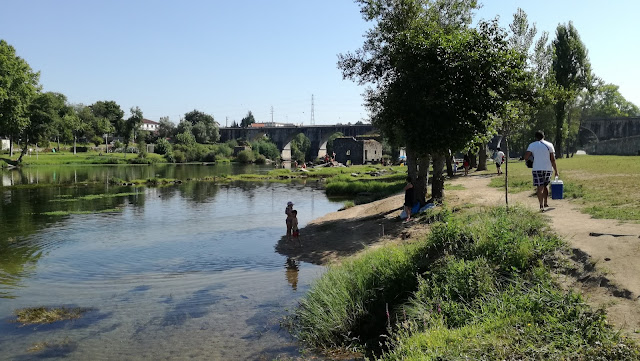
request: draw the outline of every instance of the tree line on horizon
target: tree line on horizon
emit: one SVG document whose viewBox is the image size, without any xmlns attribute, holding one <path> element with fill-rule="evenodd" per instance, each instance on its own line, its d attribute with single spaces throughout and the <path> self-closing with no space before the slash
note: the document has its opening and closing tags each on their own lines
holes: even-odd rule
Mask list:
<svg viewBox="0 0 640 361">
<path fill-rule="evenodd" d="M 408 172 L 415 181 L 417 201 L 425 203 L 429 164 L 433 165 L 432 198 L 440 201 L 444 196 L 444 166 L 451 153 L 468 153 L 479 156 L 478 167 L 486 169 L 487 142 L 498 133 L 503 136 L 502 148 L 524 150 L 538 128 L 544 131 L 556 147 L 558 158 L 573 153 L 579 143 L 578 134 L 581 121 L 590 117 L 623 117 L 640 115 L 638 107 L 621 96 L 617 85 L 607 83 L 592 72 L 587 49 L 572 22 L 558 25 L 553 40 L 546 31 L 538 35 L 535 23 L 531 25 L 525 12 L 518 8 L 508 29 L 500 27 L 497 20 L 479 21 L 473 27 L 474 13 L 481 5 L 475 0 L 355 0 L 365 21 L 373 23 L 360 49 L 339 55 L 338 67 L 345 78 L 367 87 L 364 97 L 372 122 L 391 145 L 406 148 Z"/>
</svg>

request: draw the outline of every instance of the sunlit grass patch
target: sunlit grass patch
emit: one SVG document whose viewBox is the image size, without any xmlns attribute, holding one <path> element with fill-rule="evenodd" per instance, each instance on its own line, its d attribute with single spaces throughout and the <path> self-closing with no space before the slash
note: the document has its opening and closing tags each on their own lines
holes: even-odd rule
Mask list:
<svg viewBox="0 0 640 361">
<path fill-rule="evenodd" d="M 454 185 L 449 183 L 445 183 L 444 189 L 447 190 L 465 190 L 466 188 L 464 185 L 460 184 L 458 184 Z"/>
<path fill-rule="evenodd" d="M 125 192 L 123 193 L 117 193 L 109 194 L 111 193 L 99 194 L 94 194 L 73 198 L 53 199 L 49 202 L 72 202 L 84 200 L 93 200 L 110 198 L 123 197 L 137 195 L 140 193 L 132 192 Z"/>
<path fill-rule="evenodd" d="M 30 307 L 16 310 L 14 313 L 16 317 L 16 322 L 23 324 L 21 325 L 40 324 L 46 324 L 66 320 L 76 319 L 82 317 L 82 315 L 92 309 L 86 308 L 75 307 L 77 308 L 56 307 L 58 308 L 50 307 L 42 307 Z"/>
<path fill-rule="evenodd" d="M 108 209 L 101 210 L 87 211 L 57 211 L 43 212 L 38 214 L 49 216 L 66 216 L 74 214 L 88 214 L 111 213 L 118 212 L 122 211 L 122 208 L 112 208 Z"/>
<path fill-rule="evenodd" d="M 583 156 L 569 158 L 557 159 L 557 166 L 564 184 L 564 199 L 575 199 L 586 206 L 581 210 L 597 218 L 602 218 L 635 221 L 640 221 L 640 157 L 630 156 Z M 533 190 L 531 175 L 531 169 L 526 168 L 523 162 L 509 163 L 509 191 L 513 193 Z M 490 186 L 498 188 L 504 188 L 504 177 L 491 178 Z"/>
<path fill-rule="evenodd" d="M 332 348 L 358 350 L 377 360 L 476 360 L 513 359 L 521 360 L 600 359 L 636 360 L 640 355 L 640 348 L 607 325 L 603 310 L 592 310 L 578 294 L 563 291 L 554 283 L 550 268 L 557 253 L 565 244 L 550 232 L 547 224 L 540 215 L 520 207 L 467 208 L 442 214 L 442 222 L 436 222 L 427 238 L 399 246 L 391 245 L 373 249 L 330 268 L 312 287 L 300 304 L 294 316 L 294 334 L 307 345 L 320 349 Z"/>
</svg>

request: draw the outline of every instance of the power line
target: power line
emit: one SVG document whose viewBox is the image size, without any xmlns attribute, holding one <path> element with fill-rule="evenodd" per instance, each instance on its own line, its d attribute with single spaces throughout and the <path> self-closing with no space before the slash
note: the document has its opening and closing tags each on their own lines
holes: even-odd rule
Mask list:
<svg viewBox="0 0 640 361">
<path fill-rule="evenodd" d="M 314 107 L 314 96 L 312 93 L 311 106 L 311 116 L 310 123 L 311 125 L 315 125 Z"/>
</svg>

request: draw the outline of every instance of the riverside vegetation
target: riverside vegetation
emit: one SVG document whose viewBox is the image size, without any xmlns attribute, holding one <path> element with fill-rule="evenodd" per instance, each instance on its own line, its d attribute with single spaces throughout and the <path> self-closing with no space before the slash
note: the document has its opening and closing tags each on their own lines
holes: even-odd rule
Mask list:
<svg viewBox="0 0 640 361">
<path fill-rule="evenodd" d="M 449 210 L 443 207 L 420 216 L 419 221 L 433 222 L 431 232 L 426 238 L 400 245 L 389 245 L 369 251 L 332 266 L 314 285 L 301 302 L 290 323 L 293 333 L 304 343 L 313 349 L 358 351 L 372 359 L 387 360 L 635 360 L 640 359 L 640 350 L 634 342 L 622 336 L 608 325 L 605 311 L 591 309 L 578 293 L 564 291 L 554 280 L 554 273 L 563 268 L 566 244 L 551 232 L 540 215 L 518 207 L 502 208 L 470 208 Z"/>
</svg>

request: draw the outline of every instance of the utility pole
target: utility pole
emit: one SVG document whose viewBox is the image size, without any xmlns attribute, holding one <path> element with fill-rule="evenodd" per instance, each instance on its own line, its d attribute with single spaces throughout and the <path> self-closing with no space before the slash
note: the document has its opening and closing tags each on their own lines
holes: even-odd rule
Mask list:
<svg viewBox="0 0 640 361">
<path fill-rule="evenodd" d="M 228 116 L 226 116 L 225 121 L 225 128 L 227 128 L 228 124 Z"/>
<path fill-rule="evenodd" d="M 312 93 L 311 106 L 311 116 L 310 123 L 311 125 L 315 125 L 314 108 L 314 96 Z"/>
<path fill-rule="evenodd" d="M 271 106 L 271 121 L 273 125 L 274 120 L 273 119 L 274 109 L 273 111 L 273 106 Z"/>
</svg>

